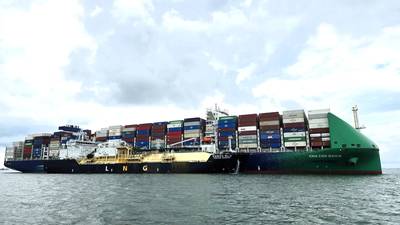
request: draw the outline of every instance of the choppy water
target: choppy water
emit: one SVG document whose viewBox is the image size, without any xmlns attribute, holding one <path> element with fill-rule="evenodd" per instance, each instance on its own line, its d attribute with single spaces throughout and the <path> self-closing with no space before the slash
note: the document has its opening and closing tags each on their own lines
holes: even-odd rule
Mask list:
<svg viewBox="0 0 400 225">
<path fill-rule="evenodd" d="M 400 169 L 389 169 L 381 176 L 330 176 L 300 175 L 198 175 L 192 174 L 175 175 L 167 174 L 137 175 L 133 174 L 115 175 L 110 174 L 98 175 L 64 175 L 0 173 L 0 224 L 239 224 L 400 224 Z"/>
</svg>

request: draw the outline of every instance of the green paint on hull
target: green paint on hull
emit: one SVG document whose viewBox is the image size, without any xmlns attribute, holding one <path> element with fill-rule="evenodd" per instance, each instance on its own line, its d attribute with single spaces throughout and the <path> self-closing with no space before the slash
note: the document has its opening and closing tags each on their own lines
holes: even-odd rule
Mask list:
<svg viewBox="0 0 400 225">
<path fill-rule="evenodd" d="M 382 174 L 379 150 L 376 144 L 344 121 L 329 112 L 328 116 L 330 132 L 331 144 L 331 148 L 309 150 L 309 151 L 302 150 L 295 152 L 269 152 L 247 153 L 239 154 L 240 166 L 240 172 L 249 173 L 288 173 L 286 174 L 301 173 L 334 174 Z"/>
<path fill-rule="evenodd" d="M 325 149 L 316 151 L 289 153 L 285 154 L 282 159 L 282 170 L 290 170 L 290 168 L 296 168 L 294 172 L 301 172 L 337 174 L 344 174 L 348 173 L 359 174 L 382 174 L 379 153 L 378 149 Z"/>
</svg>

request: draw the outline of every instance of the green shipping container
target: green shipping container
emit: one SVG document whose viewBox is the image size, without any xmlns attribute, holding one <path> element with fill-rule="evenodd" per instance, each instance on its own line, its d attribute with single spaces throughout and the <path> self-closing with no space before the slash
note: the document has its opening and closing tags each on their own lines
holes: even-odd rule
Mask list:
<svg viewBox="0 0 400 225">
<path fill-rule="evenodd" d="M 295 142 L 302 141 L 306 141 L 306 137 L 285 137 L 284 140 L 286 142 Z"/>
</svg>

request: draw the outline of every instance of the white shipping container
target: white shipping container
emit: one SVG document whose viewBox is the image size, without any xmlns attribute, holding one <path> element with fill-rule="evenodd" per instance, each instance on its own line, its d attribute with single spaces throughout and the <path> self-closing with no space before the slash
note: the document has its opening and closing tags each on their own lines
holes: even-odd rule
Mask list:
<svg viewBox="0 0 400 225">
<path fill-rule="evenodd" d="M 326 114 L 330 112 L 330 111 L 329 107 L 328 109 L 322 109 L 314 110 L 310 110 L 308 111 L 308 115 L 321 114 Z"/>
<path fill-rule="evenodd" d="M 326 114 L 311 114 L 313 115 L 309 115 L 308 117 L 310 120 L 317 119 L 327 118 L 328 115 Z"/>
<path fill-rule="evenodd" d="M 115 129 L 119 129 L 119 130 L 123 128 L 123 126 L 121 125 L 112 125 L 114 126 L 109 126 L 109 130 Z"/>
<path fill-rule="evenodd" d="M 51 150 L 50 148 L 49 152 L 49 156 L 52 157 L 59 157 L 59 155 L 60 151 L 58 150 Z"/>
<path fill-rule="evenodd" d="M 306 133 L 304 132 L 285 132 L 283 133 L 284 137 L 305 137 L 306 135 Z"/>
<path fill-rule="evenodd" d="M 200 137 L 200 134 L 198 133 L 187 133 L 189 134 L 185 133 L 184 136 L 184 138 L 195 138 Z"/>
<path fill-rule="evenodd" d="M 324 137 L 323 136 L 322 141 L 330 141 L 330 137 Z"/>
<path fill-rule="evenodd" d="M 257 135 L 240 135 L 238 136 L 239 140 L 246 140 L 253 139 L 257 139 Z"/>
<path fill-rule="evenodd" d="M 297 142 L 286 142 L 284 143 L 285 147 L 304 147 L 306 146 L 306 142 L 304 141 L 301 141 Z"/>
<path fill-rule="evenodd" d="M 304 114 L 304 110 L 292 110 L 288 111 L 283 111 L 282 118 L 284 119 L 295 118 L 299 118 L 304 117 L 305 113 Z"/>
<path fill-rule="evenodd" d="M 25 137 L 25 140 L 33 140 L 33 135 L 29 135 Z"/>
<path fill-rule="evenodd" d="M 124 128 L 123 127 L 122 132 L 132 132 L 136 131 L 136 128 Z"/>
<path fill-rule="evenodd" d="M 168 123 L 167 128 L 181 128 L 182 127 L 182 123 L 174 123 L 173 124 L 169 124 Z"/>
<path fill-rule="evenodd" d="M 322 133 L 321 136 L 324 137 L 330 137 L 330 133 Z"/>
<path fill-rule="evenodd" d="M 317 118 L 315 119 L 309 119 L 309 124 L 313 124 L 324 123 L 328 123 L 328 118 Z"/>
<path fill-rule="evenodd" d="M 5 159 L 8 160 L 13 159 L 14 155 L 14 148 L 12 147 L 6 147 L 5 155 Z"/>
<path fill-rule="evenodd" d="M 199 122 L 201 121 L 195 121 L 191 122 L 186 122 L 185 121 L 184 126 L 194 126 L 202 124 Z"/>
<path fill-rule="evenodd" d="M 11 144 L 15 147 L 21 147 L 25 144 L 24 143 L 23 141 L 17 141 L 19 142 L 14 142 Z"/>
<path fill-rule="evenodd" d="M 198 129 L 194 130 L 186 130 L 185 129 L 184 134 L 199 134 L 200 132 L 200 130 Z"/>
<path fill-rule="evenodd" d="M 261 121 L 259 122 L 260 126 L 264 126 L 275 125 L 280 125 L 280 121 L 279 120 L 275 120 L 273 121 Z"/>
<path fill-rule="evenodd" d="M 321 137 L 321 134 L 319 133 L 314 133 L 309 135 L 311 136 L 309 137 Z"/>
<path fill-rule="evenodd" d="M 243 131 L 256 131 L 257 129 L 257 127 L 255 126 L 244 126 L 242 127 L 238 127 L 238 129 L 240 132 Z"/>
<path fill-rule="evenodd" d="M 325 123 L 320 123 L 316 124 L 309 124 L 309 128 L 311 129 L 320 128 L 329 128 L 329 124 Z"/>
<path fill-rule="evenodd" d="M 239 144 L 239 148 L 243 149 L 244 148 L 256 148 L 259 146 L 256 144 Z"/>
<path fill-rule="evenodd" d="M 283 119 L 283 123 L 285 124 L 292 123 L 298 123 L 302 122 L 303 124 L 304 120 L 305 122 L 304 117 L 300 117 L 296 118 L 291 118 Z"/>
</svg>

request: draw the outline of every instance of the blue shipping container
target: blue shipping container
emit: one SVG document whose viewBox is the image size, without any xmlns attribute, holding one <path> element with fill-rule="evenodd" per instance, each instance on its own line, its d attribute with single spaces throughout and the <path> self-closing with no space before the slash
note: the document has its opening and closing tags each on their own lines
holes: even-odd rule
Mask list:
<svg viewBox="0 0 400 225">
<path fill-rule="evenodd" d="M 260 143 L 260 147 L 263 148 L 279 148 L 281 147 L 281 143 Z"/>
<path fill-rule="evenodd" d="M 283 128 L 284 132 L 305 132 L 306 131 L 305 128 Z"/>
<path fill-rule="evenodd" d="M 281 139 L 281 138 L 280 134 L 270 134 L 260 133 L 260 139 Z"/>
<path fill-rule="evenodd" d="M 236 132 L 234 131 L 221 131 L 217 133 L 219 134 L 218 135 L 221 137 L 230 137 L 228 136 L 236 137 Z"/>
<path fill-rule="evenodd" d="M 123 137 L 121 136 L 110 136 L 109 135 L 108 140 L 115 140 L 120 139 Z"/>
<path fill-rule="evenodd" d="M 237 126 L 237 124 L 235 123 L 226 123 L 224 124 L 218 124 L 218 128 L 236 128 Z"/>
<path fill-rule="evenodd" d="M 198 125 L 194 125 L 190 126 L 186 126 L 185 125 L 184 130 L 195 130 L 200 129 L 200 126 Z"/>
<path fill-rule="evenodd" d="M 260 134 L 269 134 L 267 135 L 276 134 L 280 134 L 280 130 L 269 130 L 265 131 L 260 131 Z"/>
<path fill-rule="evenodd" d="M 237 119 L 230 119 L 228 120 L 218 120 L 218 125 L 220 125 L 228 123 L 237 123 Z"/>
<path fill-rule="evenodd" d="M 137 135 L 150 135 L 150 130 L 137 130 Z"/>
<path fill-rule="evenodd" d="M 179 127 L 175 128 L 168 128 L 168 132 L 177 132 L 182 131 L 182 127 Z"/>
<path fill-rule="evenodd" d="M 35 158 L 41 158 L 41 148 L 33 148 L 32 153 L 32 157 Z"/>
</svg>

